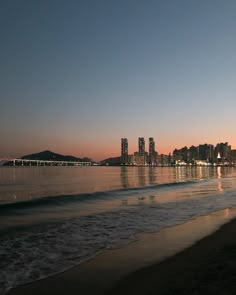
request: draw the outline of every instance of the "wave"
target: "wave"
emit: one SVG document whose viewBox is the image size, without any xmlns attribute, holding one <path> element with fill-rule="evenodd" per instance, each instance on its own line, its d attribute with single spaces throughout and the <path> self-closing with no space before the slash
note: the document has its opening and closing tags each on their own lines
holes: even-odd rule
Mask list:
<svg viewBox="0 0 236 295">
<path fill-rule="evenodd" d="M 194 181 L 187 181 L 158 184 L 146 186 L 127 188 L 118 189 L 114 190 L 102 191 L 87 193 L 68 195 L 61 195 L 41 197 L 33 199 L 28 200 L 24 200 L 8 203 L 4 203 L 0 204 L 0 215 L 10 211 L 14 211 L 20 209 L 25 209 L 37 207 L 60 206 L 71 203 L 85 202 L 93 200 L 95 201 L 102 200 L 109 198 L 113 198 L 119 196 L 123 196 L 127 194 L 131 195 L 144 192 L 148 190 L 168 188 L 172 188 L 177 186 L 181 186 L 192 185 L 198 183 L 203 180 L 196 180 Z"/>
</svg>

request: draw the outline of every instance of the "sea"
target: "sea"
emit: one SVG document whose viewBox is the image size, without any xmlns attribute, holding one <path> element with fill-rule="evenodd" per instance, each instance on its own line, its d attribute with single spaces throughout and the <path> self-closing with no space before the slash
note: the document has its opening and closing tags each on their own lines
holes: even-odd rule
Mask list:
<svg viewBox="0 0 236 295">
<path fill-rule="evenodd" d="M 126 246 L 137 239 L 140 233 L 157 232 L 165 228 L 185 223 L 198 217 L 208 215 L 220 210 L 236 207 L 236 168 L 232 167 L 130 167 L 74 166 L 28 167 L 0 167 L 0 294 L 6 294 L 8 290 L 19 285 L 34 281 L 70 269 L 95 256 L 102 251 Z"/>
</svg>

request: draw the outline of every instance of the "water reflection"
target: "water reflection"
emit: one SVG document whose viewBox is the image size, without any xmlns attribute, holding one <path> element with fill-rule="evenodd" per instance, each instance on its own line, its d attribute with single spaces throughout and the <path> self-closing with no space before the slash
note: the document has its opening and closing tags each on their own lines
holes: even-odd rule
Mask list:
<svg viewBox="0 0 236 295">
<path fill-rule="evenodd" d="M 218 168 L 212 167 L 206 167 L 201 166 L 197 167 L 175 167 L 175 175 L 176 181 L 184 181 L 192 179 L 207 179 L 213 177 L 218 177 L 219 172 L 221 168 L 222 167 L 216 167 Z M 224 175 L 231 171 L 228 171 L 226 168 L 224 171 Z"/>
<path fill-rule="evenodd" d="M 157 167 L 130 167 L 124 166 L 119 168 L 120 170 L 120 183 L 121 187 L 125 189 L 135 187 L 143 187 L 149 185 L 177 182 L 182 182 L 194 180 L 207 179 L 216 178 L 218 181 L 218 188 L 217 190 L 222 192 L 225 184 L 225 176 L 233 171 L 230 169 L 219 167 L 182 167 L 169 168 Z"/>
<path fill-rule="evenodd" d="M 176 176 L 176 181 L 184 181 L 182 180 L 186 179 L 186 168 L 184 167 L 179 166 L 181 167 L 177 167 L 175 168 Z"/>
<path fill-rule="evenodd" d="M 155 168 L 153 167 L 149 167 L 149 184 L 155 184 L 156 183 Z"/>
<path fill-rule="evenodd" d="M 145 178 L 145 167 L 138 167 L 138 172 L 139 186 L 141 186 L 141 187 L 145 186 L 146 183 Z"/>
<path fill-rule="evenodd" d="M 127 188 L 137 186 L 141 187 L 145 186 L 149 184 L 152 185 L 156 183 L 156 171 L 157 171 L 155 167 L 129 167 L 124 166 L 120 167 L 120 176 L 121 186 L 126 189 Z M 137 182 L 137 185 L 133 184 Z"/>
<path fill-rule="evenodd" d="M 0 167 L 0 202 L 12 202 L 31 199 L 48 196 L 67 195 L 99 192 L 103 191 L 141 187 L 149 185 L 190 181 L 202 179 L 215 179 L 214 184 L 216 190 L 222 192 L 233 186 L 236 178 L 225 176 L 231 174 L 236 175 L 235 168 L 223 167 L 131 167 L 123 166 L 121 167 Z"/>
<path fill-rule="evenodd" d="M 217 172 L 218 186 L 218 190 L 221 192 L 223 192 L 222 184 L 222 180 L 221 167 L 217 167 Z"/>
<path fill-rule="evenodd" d="M 227 208 L 223 210 L 225 217 L 226 218 L 228 218 L 229 217 L 232 210 L 231 208 L 231 210 L 228 208 Z"/>
<path fill-rule="evenodd" d="M 120 171 L 120 175 L 121 183 L 122 187 L 126 189 L 127 188 L 129 187 L 128 174 L 128 167 L 124 166 L 122 166 Z"/>
</svg>

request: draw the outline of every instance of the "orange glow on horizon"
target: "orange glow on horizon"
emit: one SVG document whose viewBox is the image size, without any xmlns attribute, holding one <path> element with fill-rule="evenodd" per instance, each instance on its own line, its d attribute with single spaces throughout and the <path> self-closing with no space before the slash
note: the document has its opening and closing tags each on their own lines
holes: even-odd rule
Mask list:
<svg viewBox="0 0 236 295">
<path fill-rule="evenodd" d="M 11 149 L 3 149 L 8 151 L 6 152 L 2 152 L 1 155 L 3 157 L 20 157 L 26 155 L 40 152 L 45 150 L 49 150 L 56 153 L 64 155 L 70 155 L 81 158 L 86 157 L 90 158 L 96 161 L 99 161 L 107 158 L 120 156 L 121 150 L 120 141 L 119 139 L 116 141 L 113 140 L 111 143 L 104 142 L 102 139 L 99 143 L 87 143 L 72 145 L 71 142 L 66 144 L 61 141 L 56 142 L 56 144 L 40 144 L 35 141 L 30 143 L 19 146 L 16 153 L 14 145 Z M 186 142 L 179 140 L 179 142 L 173 142 L 170 144 L 159 144 L 164 142 L 164 140 L 160 140 L 156 141 L 154 137 L 155 143 L 155 148 L 158 154 L 163 154 L 167 155 L 170 153 L 172 154 L 175 148 L 179 149 L 185 146 L 189 147 L 192 145 L 197 146 L 200 144 L 207 143 L 215 145 L 221 142 L 225 142 L 227 141 L 219 140 L 214 142 L 212 141 L 208 142 L 203 140 L 197 143 L 196 142 Z M 128 151 L 130 155 L 137 151 L 138 151 L 138 139 L 132 140 L 129 141 L 129 146 Z M 145 149 L 148 153 L 148 140 L 149 139 L 145 138 Z M 229 141 L 228 141 L 232 149 L 234 149 L 235 143 L 233 144 Z"/>
</svg>

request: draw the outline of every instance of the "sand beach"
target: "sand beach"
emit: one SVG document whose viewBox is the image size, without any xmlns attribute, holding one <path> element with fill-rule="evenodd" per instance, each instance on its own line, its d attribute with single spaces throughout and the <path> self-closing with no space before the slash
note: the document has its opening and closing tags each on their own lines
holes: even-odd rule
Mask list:
<svg viewBox="0 0 236 295">
<path fill-rule="evenodd" d="M 231 220 L 235 215 L 235 209 L 225 209 L 206 216 L 202 216 L 183 224 L 165 229 L 157 233 L 141 234 L 135 242 L 121 248 L 103 251 L 92 259 L 66 272 L 12 289 L 7 294 L 11 295 L 32 294 L 103 294 L 223 294 L 236 294 L 236 288 L 235 278 L 236 272 L 236 219 Z"/>
</svg>

